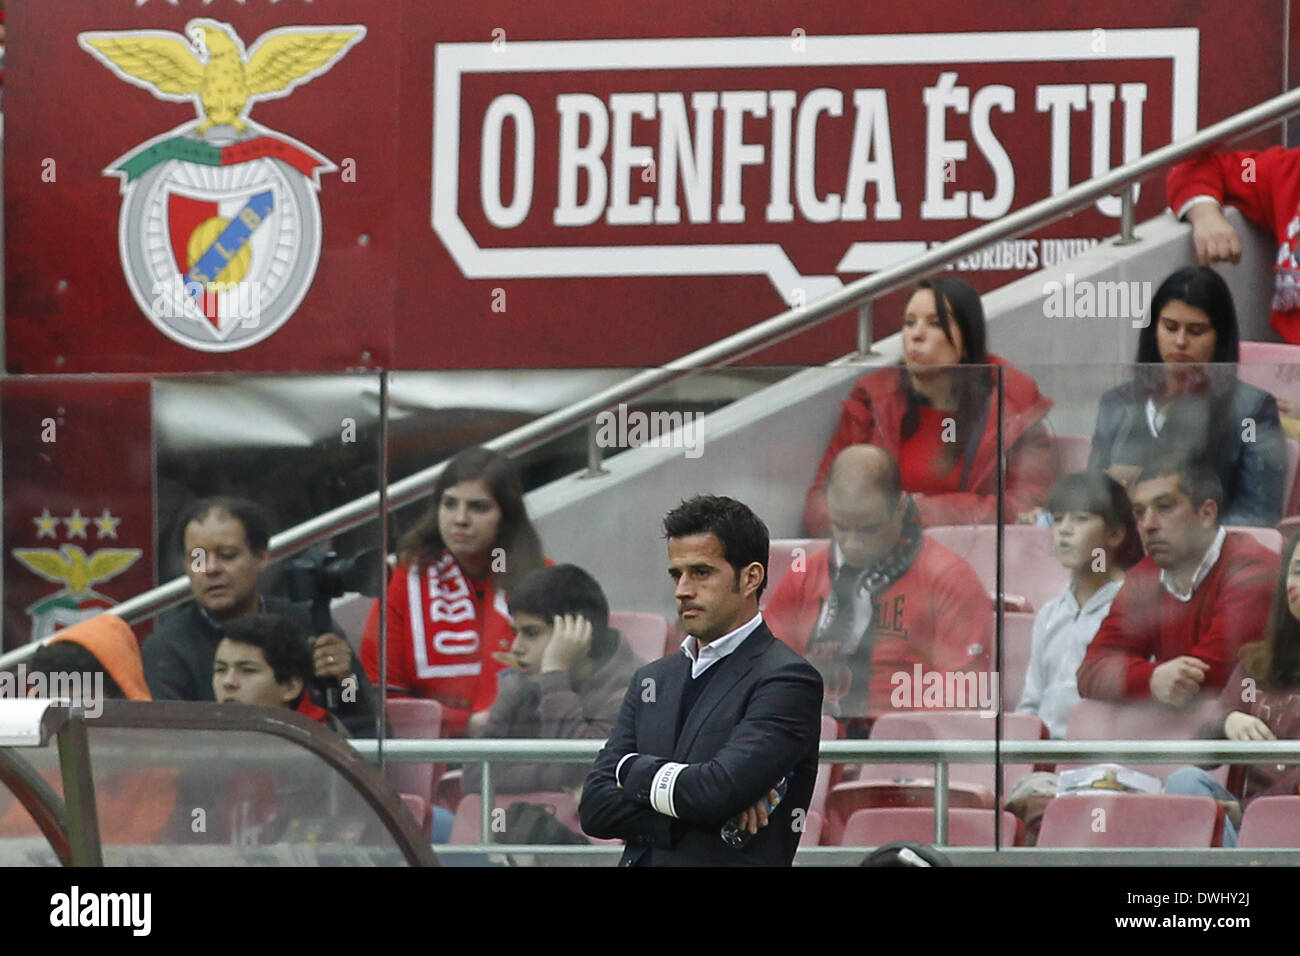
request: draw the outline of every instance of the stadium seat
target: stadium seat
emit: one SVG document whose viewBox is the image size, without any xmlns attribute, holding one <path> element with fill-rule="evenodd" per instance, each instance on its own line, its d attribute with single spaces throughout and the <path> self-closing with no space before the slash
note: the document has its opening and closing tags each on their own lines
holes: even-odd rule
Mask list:
<svg viewBox="0 0 1300 956">
<path fill-rule="evenodd" d="M 808 807 L 809 817 L 816 812 L 820 821 L 823 815 L 828 792 L 831 787 L 839 783 L 842 776 L 842 764 L 821 763 L 818 767 L 814 788 Z M 824 714 L 821 718 L 820 740 L 834 740 L 843 737 L 843 726 L 833 717 Z M 817 845 L 811 841 L 810 832 L 806 829 L 800 845 Z M 821 827 L 820 822 L 815 835 L 820 835 Z"/>
<path fill-rule="evenodd" d="M 685 636 L 678 625 L 669 626 L 665 639 L 663 652 L 661 656 L 668 656 L 680 652 L 682 642 Z"/>
<path fill-rule="evenodd" d="M 1007 612 L 1003 616 L 1003 658 L 999 684 L 1003 709 L 1008 712 L 1014 711 L 1024 688 L 1031 651 L 1034 614 Z"/>
<path fill-rule="evenodd" d="M 872 847 L 898 841 L 906 841 L 927 844 L 935 844 L 934 812 L 932 808 L 882 807 L 855 811 L 844 826 L 838 845 Z M 995 835 L 995 814 L 993 810 L 962 808 L 950 809 L 948 815 L 948 846 L 993 847 Z M 1002 811 L 1000 815 L 1001 829 L 999 845 L 1004 847 L 1019 845 L 1023 834 L 1023 824 L 1012 812 Z"/>
<path fill-rule="evenodd" d="M 1060 594 L 1068 582 L 1070 575 L 1055 557 L 1050 528 L 1032 525 L 1007 525 L 1004 529 L 1004 594 L 1008 596 L 1022 596 L 1028 604 L 1018 610 L 1035 611 Z M 962 557 L 973 567 L 981 583 L 989 593 L 996 594 L 996 556 L 997 530 L 995 525 L 955 525 L 931 527 L 925 533 Z"/>
<path fill-rule="evenodd" d="M 767 583 L 763 595 L 763 601 L 770 597 L 783 576 L 788 573 L 795 559 L 796 549 L 803 549 L 802 554 L 805 558 L 813 550 L 827 543 L 825 538 L 789 538 L 787 539 L 771 539 L 769 546 L 769 557 L 767 573 Z"/>
<path fill-rule="evenodd" d="M 1256 365 L 1293 365 L 1300 366 L 1300 346 L 1276 342 L 1242 341 L 1239 344 L 1239 361 L 1238 376 L 1239 380 L 1254 384 L 1250 376 L 1252 370 L 1241 366 Z M 1265 388 L 1264 384 L 1255 387 Z"/>
<path fill-rule="evenodd" d="M 1283 540 L 1282 535 L 1276 528 L 1231 525 L 1233 526 L 1226 526 L 1228 531 L 1247 534 L 1254 538 L 1258 543 L 1278 554 L 1281 553 Z"/>
<path fill-rule="evenodd" d="M 495 807 L 503 812 L 500 819 L 504 821 L 504 811 L 513 803 L 522 801 L 552 807 L 558 820 L 571 830 L 583 836 L 577 814 L 577 805 L 573 797 L 561 791 L 553 792 L 495 794 Z M 449 843 L 461 845 L 479 843 L 481 838 L 482 804 L 482 794 L 472 793 L 463 796 L 456 810 Z M 498 829 L 497 841 L 502 842 L 502 834 Z"/>
<path fill-rule="evenodd" d="M 389 725 L 394 739 L 436 739 L 441 736 L 442 708 L 439 702 L 430 699 L 402 698 L 388 701 L 387 710 Z M 438 784 L 445 768 L 443 764 L 420 763 L 386 763 L 385 774 L 400 793 L 421 796 L 431 804 L 435 803 Z"/>
<path fill-rule="evenodd" d="M 1048 802 L 1036 846 L 1043 847 L 1208 847 L 1220 845 L 1224 811 L 1218 802 L 1208 797 L 1098 792 L 1094 794 L 1061 796 Z"/>
<path fill-rule="evenodd" d="M 928 763 L 905 764 L 864 764 L 858 779 L 843 782 L 828 791 L 826 803 L 824 840 L 837 844 L 850 815 L 858 810 L 873 807 L 933 805 L 933 768 Z M 992 739 L 997 721 L 975 712 L 932 711 L 912 711 L 904 713 L 883 715 L 872 725 L 872 740 L 918 740 Z M 954 763 L 949 766 L 948 800 L 951 807 L 991 809 L 995 802 L 993 766 Z M 1036 715 L 1008 713 L 1003 715 L 1003 739 L 1031 740 L 1044 739 L 1049 735 L 1041 720 Z M 1003 765 L 1003 794 L 1007 792 L 1010 783 L 1033 770 L 1029 765 Z"/>
<path fill-rule="evenodd" d="M 798 845 L 802 847 L 819 846 L 824 827 L 824 818 L 822 814 L 810 809 L 807 815 L 805 829 Z"/>
<path fill-rule="evenodd" d="M 610 611 L 609 625 L 619 630 L 624 641 L 637 656 L 648 662 L 656 660 L 665 655 L 663 651 L 669 632 L 668 622 L 659 614 L 627 611 Z"/>
<path fill-rule="evenodd" d="M 1086 435 L 1055 435 L 1054 440 L 1058 475 L 1066 475 L 1086 471 L 1091 452 L 1091 437 Z"/>
<path fill-rule="evenodd" d="M 411 813 L 421 831 L 427 840 L 432 838 L 432 815 L 428 801 L 423 797 L 414 794 L 402 793 L 400 795 L 403 803 Z"/>
<path fill-rule="evenodd" d="M 1282 536 L 1284 549 L 1297 532 L 1300 532 L 1300 515 L 1293 515 L 1283 519 L 1277 526 L 1277 529 Z"/>
<path fill-rule="evenodd" d="M 1193 739 L 1210 716 L 1218 712 L 1217 693 L 1204 695 L 1188 708 L 1176 709 L 1154 702 L 1124 702 L 1082 699 L 1071 712 L 1066 735 L 1066 740 L 1138 740 Z M 1133 769 L 1164 780 L 1174 770 L 1178 768 L 1179 764 L 1125 764 Z M 1213 773 L 1217 780 L 1226 782 L 1228 769 L 1225 765 Z M 1065 764 L 1060 769 L 1070 769 Z"/>
<path fill-rule="evenodd" d="M 1243 816 L 1237 846 L 1243 848 L 1300 848 L 1300 796 L 1278 795 L 1257 797 L 1246 806 Z"/>
</svg>

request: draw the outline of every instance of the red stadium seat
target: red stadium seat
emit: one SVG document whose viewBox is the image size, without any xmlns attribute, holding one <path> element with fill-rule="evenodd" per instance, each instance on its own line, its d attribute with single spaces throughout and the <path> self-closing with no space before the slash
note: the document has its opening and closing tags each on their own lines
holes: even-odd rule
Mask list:
<svg viewBox="0 0 1300 956">
<path fill-rule="evenodd" d="M 1239 348 L 1238 380 L 1254 385 L 1262 389 L 1269 390 L 1268 385 L 1256 383 L 1256 370 L 1248 367 L 1252 365 L 1300 365 L 1300 346 L 1285 343 L 1250 341 L 1240 341 Z M 1264 380 L 1272 384 L 1272 380 Z"/>
<path fill-rule="evenodd" d="M 1285 547 L 1300 529 L 1300 515 L 1293 515 L 1285 518 L 1277 525 L 1277 529 L 1282 536 Z"/>
<path fill-rule="evenodd" d="M 1051 528 L 1033 525 L 1006 525 L 1004 529 L 1004 596 L 1009 597 L 1023 597 L 1027 604 L 1014 609 L 1035 611 L 1060 594 L 1068 583 L 1069 574 L 1056 558 L 1052 544 Z M 993 525 L 953 525 L 928 528 L 925 533 L 962 557 L 971 565 L 985 589 L 992 594 L 996 594 L 997 527 Z"/>
<path fill-rule="evenodd" d="M 1031 613 L 1003 612 L 1003 658 L 999 684 L 1003 710 L 1013 712 L 1024 689 L 1031 654 L 1033 626 L 1035 615 Z"/>
<path fill-rule="evenodd" d="M 831 788 L 827 795 L 825 840 L 838 842 L 849 817 L 857 810 L 874 807 L 933 805 L 933 770 L 929 764 L 867 764 L 862 766 L 859 779 L 845 782 Z M 924 739 L 931 740 L 992 739 L 997 721 L 978 712 L 934 711 L 912 711 L 904 713 L 883 715 L 872 725 L 871 740 Z M 950 764 L 948 799 L 951 807 L 992 809 L 995 800 L 993 767 L 987 764 Z M 1003 715 L 1003 739 L 1034 740 L 1047 738 L 1047 728 L 1036 715 L 1007 713 Z M 1003 794 L 1007 792 L 1009 784 L 1034 769 L 1026 765 L 1003 765 Z"/>
<path fill-rule="evenodd" d="M 850 816 L 842 832 L 839 845 L 873 847 L 897 841 L 906 841 L 927 844 L 935 844 L 934 812 L 932 808 L 883 807 L 858 810 Z M 993 810 L 958 808 L 949 810 L 948 817 L 949 836 L 947 846 L 991 847 L 995 844 L 995 814 Z M 1019 845 L 1023 835 L 1023 824 L 1012 812 L 1001 811 L 1000 847 Z"/>
<path fill-rule="evenodd" d="M 1154 702 L 1119 702 L 1090 699 L 1082 699 L 1071 712 L 1066 735 L 1066 740 L 1136 740 L 1193 739 L 1210 716 L 1218 712 L 1217 694 L 1206 694 L 1185 709 L 1176 709 Z M 1163 780 L 1174 770 L 1178 768 L 1179 764 L 1130 764 L 1131 768 Z M 1221 782 L 1226 782 L 1228 771 L 1226 766 L 1218 769 L 1213 775 Z M 1062 765 L 1061 769 L 1068 769 L 1077 765 Z"/>
<path fill-rule="evenodd" d="M 637 656 L 648 662 L 657 660 L 664 655 L 664 648 L 669 635 L 669 624 L 661 615 L 652 613 L 624 611 L 611 611 L 609 618 L 610 626 L 619 630 L 624 641 Z"/>
<path fill-rule="evenodd" d="M 419 795 L 404 793 L 400 793 L 401 799 L 416 821 L 417 825 L 427 840 L 432 838 L 432 815 L 428 801 Z"/>
<path fill-rule="evenodd" d="M 387 706 L 388 720 L 393 736 L 399 739 L 435 739 L 441 736 L 442 705 L 433 699 L 390 699 Z M 388 763 L 385 767 L 386 775 L 399 792 L 423 797 L 431 804 L 436 802 L 437 786 L 446 766 L 440 764 L 422 763 Z"/>
<path fill-rule="evenodd" d="M 1234 532 L 1247 534 L 1254 538 L 1256 542 L 1278 554 L 1281 553 L 1283 541 L 1281 533 L 1275 528 L 1231 525 L 1233 526 L 1225 526 L 1229 532 Z"/>
<path fill-rule="evenodd" d="M 1257 797 L 1246 806 L 1242 820 L 1237 846 L 1243 848 L 1300 848 L 1300 796 L 1278 795 Z"/>
<path fill-rule="evenodd" d="M 1208 797 L 1098 792 L 1094 794 L 1061 796 L 1048 802 L 1036 846 L 1041 847 L 1210 847 L 1220 844 L 1224 812 L 1218 802 Z"/>
<path fill-rule="evenodd" d="M 771 539 L 769 546 L 769 557 L 767 573 L 767 583 L 763 593 L 763 603 L 774 592 L 782 577 L 789 572 L 796 557 L 796 549 L 802 549 L 800 553 L 805 560 L 809 553 L 827 543 L 827 538 L 790 538 L 788 539 Z"/>
<path fill-rule="evenodd" d="M 1091 437 L 1086 435 L 1055 435 L 1054 440 L 1057 464 L 1057 474 L 1061 476 L 1086 471 L 1091 453 Z"/>
<path fill-rule="evenodd" d="M 824 827 L 824 819 L 823 815 L 815 811 L 810 810 L 807 815 L 805 828 L 799 844 L 800 847 L 819 846 Z"/>
<path fill-rule="evenodd" d="M 840 782 L 843 764 L 820 763 L 818 767 L 815 783 L 808 810 L 810 820 L 813 813 L 817 813 L 819 821 L 823 820 L 824 809 L 829 789 Z M 820 740 L 835 740 L 843 736 L 843 729 L 840 723 L 832 717 L 823 714 L 821 721 Z M 812 842 L 809 830 L 805 830 L 805 834 L 801 841 L 801 845 L 817 845 Z M 818 837 L 822 831 L 820 821 L 816 831 Z"/>
</svg>

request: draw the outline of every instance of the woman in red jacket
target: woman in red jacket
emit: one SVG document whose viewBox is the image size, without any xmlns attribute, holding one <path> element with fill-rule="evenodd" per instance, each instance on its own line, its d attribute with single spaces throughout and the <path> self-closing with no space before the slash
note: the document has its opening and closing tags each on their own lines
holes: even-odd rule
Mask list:
<svg viewBox="0 0 1300 956">
<path fill-rule="evenodd" d="M 514 638 L 504 596 L 511 581 L 520 580 L 543 565 L 539 539 L 524 509 L 522 482 L 507 456 L 476 446 L 453 457 L 434 486 L 431 508 L 398 542 L 398 564 L 389 583 L 387 598 L 387 678 L 389 695 L 435 698 L 443 705 L 443 736 L 472 734 L 484 721 L 497 692 L 496 674 L 504 665 L 497 655 L 508 653 Z M 377 603 L 363 635 L 362 662 L 373 682 L 380 680 Z"/>
<path fill-rule="evenodd" d="M 925 525 L 988 523 L 996 520 L 997 448 L 997 373 L 1001 376 L 1005 395 L 1003 431 L 1007 454 L 1005 517 L 1032 520 L 1032 511 L 1043 504 L 1054 477 L 1054 448 L 1042 419 L 1053 406 L 1028 376 L 986 351 L 984 314 L 978 294 L 968 284 L 948 276 L 921 281 L 907 302 L 902 333 L 904 365 L 880 370 L 859 379 L 843 406 L 842 417 L 807 495 L 804 519 L 806 533 L 819 536 L 830 533 L 823 486 L 834 456 L 848 444 L 867 443 L 883 448 L 899 462 L 905 490 L 913 495 Z M 963 365 L 996 366 L 996 370 L 956 368 Z"/>
</svg>

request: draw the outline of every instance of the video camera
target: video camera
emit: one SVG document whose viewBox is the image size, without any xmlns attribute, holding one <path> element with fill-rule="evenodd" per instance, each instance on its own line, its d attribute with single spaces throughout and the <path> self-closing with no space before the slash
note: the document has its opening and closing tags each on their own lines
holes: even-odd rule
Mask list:
<svg viewBox="0 0 1300 956">
<path fill-rule="evenodd" d="M 283 572 L 289 599 L 294 602 L 310 602 L 314 637 L 331 631 L 330 600 L 349 592 L 356 592 L 369 597 L 380 596 L 384 583 L 385 560 L 380 549 L 365 549 L 343 559 L 336 552 L 318 547 L 307 551 L 286 563 Z M 327 709 L 334 711 L 338 707 L 339 684 L 335 678 L 317 681 L 325 698 Z"/>
</svg>

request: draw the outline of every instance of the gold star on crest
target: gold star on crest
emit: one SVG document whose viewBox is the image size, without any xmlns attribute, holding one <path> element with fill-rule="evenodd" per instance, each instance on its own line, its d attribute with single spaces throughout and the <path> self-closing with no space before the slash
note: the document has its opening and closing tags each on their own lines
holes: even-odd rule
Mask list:
<svg viewBox="0 0 1300 956">
<path fill-rule="evenodd" d="M 105 508 L 100 517 L 92 519 L 96 525 L 97 535 L 100 539 L 111 538 L 115 539 L 118 537 L 116 529 L 123 519 L 112 516 L 108 508 Z"/>
<path fill-rule="evenodd" d="M 71 515 L 66 518 L 62 519 L 67 530 L 67 537 L 70 539 L 76 537 L 84 539 L 88 538 L 87 529 L 89 522 L 87 518 L 81 514 L 79 508 L 76 508 Z"/>
<path fill-rule="evenodd" d="M 32 519 L 37 527 L 37 532 L 36 536 L 38 540 L 47 536 L 51 538 L 57 539 L 57 527 L 60 520 L 51 515 L 48 508 L 43 508 L 42 513 L 38 516 Z"/>
</svg>

